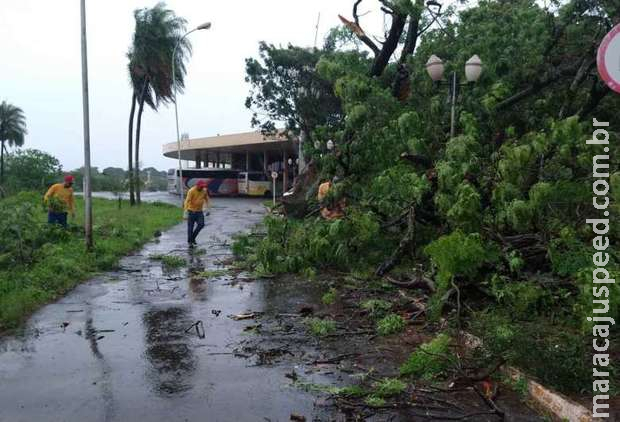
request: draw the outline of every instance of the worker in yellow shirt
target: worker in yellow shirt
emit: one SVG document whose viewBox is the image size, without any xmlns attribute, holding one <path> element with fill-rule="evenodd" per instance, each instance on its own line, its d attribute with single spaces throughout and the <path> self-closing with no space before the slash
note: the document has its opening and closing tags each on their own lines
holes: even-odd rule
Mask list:
<svg viewBox="0 0 620 422">
<path fill-rule="evenodd" d="M 74 219 L 75 217 L 74 192 L 72 187 L 74 182 L 74 178 L 71 174 L 64 177 L 64 183 L 58 183 L 51 186 L 48 190 L 44 197 L 44 201 L 48 208 L 48 223 L 53 224 L 59 224 L 66 228 L 67 228 L 67 215 L 69 211 Z"/>
<path fill-rule="evenodd" d="M 328 220 L 338 219 L 344 216 L 344 211 L 345 203 L 343 199 L 334 204 L 329 204 L 327 200 L 328 199 L 328 195 L 333 186 L 339 181 L 339 177 L 335 176 L 332 180 L 328 180 L 320 184 L 318 190 L 317 199 L 322 209 L 320 210 L 322 217 Z"/>
<path fill-rule="evenodd" d="M 196 238 L 199 233 L 205 226 L 204 218 L 204 214 L 209 203 L 209 198 L 207 184 L 205 180 L 199 180 L 187 193 L 184 205 L 184 209 L 188 223 L 188 243 L 190 247 L 194 247 L 196 244 Z"/>
</svg>

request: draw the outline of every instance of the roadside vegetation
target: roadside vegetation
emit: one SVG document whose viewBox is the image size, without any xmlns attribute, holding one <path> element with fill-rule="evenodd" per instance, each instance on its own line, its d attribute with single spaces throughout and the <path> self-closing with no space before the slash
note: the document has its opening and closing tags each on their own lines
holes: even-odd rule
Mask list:
<svg viewBox="0 0 620 422">
<path fill-rule="evenodd" d="M 93 198 L 95 243 L 94 250 L 90 253 L 85 251 L 83 235 L 83 202 L 80 196 L 76 198 L 76 221 L 71 221 L 68 231 L 46 224 L 46 209 L 42 203 L 42 194 L 35 192 L 23 192 L 0 201 L 0 288 L 0 332 L 16 327 L 28 315 L 42 305 L 59 297 L 95 273 L 115 268 L 120 258 L 153 238 L 155 233 L 180 222 L 180 214 L 173 206 L 160 203 L 144 204 L 142 209 L 123 207 L 119 211 L 117 201 Z"/>
<path fill-rule="evenodd" d="M 437 19 L 442 25 L 426 25 L 435 19 L 421 1 L 383 2 L 391 24 L 387 42 L 377 45 L 360 28 L 364 21 L 357 14 L 358 1 L 352 3 L 355 22 L 343 19 L 344 26 L 333 30 L 322 49 L 283 48 L 261 43 L 258 58 L 247 59 L 247 79 L 253 86 L 246 105 L 258 111 L 253 122 L 264 131 L 274 131 L 276 121 L 286 121 L 289 133 L 304 134 L 308 169 L 299 179 L 294 193 L 264 220 L 263 233 L 239 237 L 232 249 L 246 267 L 261 275 L 295 273 L 310 280 L 338 277 L 322 302 L 335 307 L 356 289 L 366 292 L 360 307 L 373 318 L 377 334 L 393 335 L 422 318 L 435 328 L 434 339 L 414 352 L 401 366 L 403 376 L 429 380 L 448 374 L 460 377 L 453 357 L 463 329 L 481 337 L 483 346 L 471 358 L 479 368 L 494 368 L 498 361 L 515 365 L 565 393 L 591 395 L 591 325 L 586 319 L 592 307 L 592 231 L 585 219 L 601 217 L 592 206 L 592 149 L 584 143 L 592 134 L 592 118 L 610 122 L 611 138 L 618 139 L 620 98 L 599 82 L 595 74 L 595 50 L 619 9 L 604 1 L 560 1 L 547 8 L 528 0 L 510 2 L 492 1 L 471 2 L 461 13 L 448 8 Z M 433 53 L 443 58 L 449 71 L 461 72 L 466 60 L 475 53 L 483 59 L 483 71 L 479 82 L 460 88 L 455 137 L 450 137 L 449 105 L 445 100 L 446 91 L 431 82 L 424 64 Z M 344 218 L 328 222 L 318 216 L 317 186 L 334 176 L 340 177 L 325 203 L 347 202 Z M 620 178 L 618 156 L 610 157 L 611 221 L 619 221 Z M 620 278 L 619 257 L 616 248 L 620 233 L 617 223 L 610 233 L 610 278 Z M 386 285 L 409 295 L 408 305 L 378 286 Z M 383 406 L 385 396 L 368 396 L 368 406 Z M 609 297 L 620 296 L 620 284 L 610 285 Z M 620 319 L 620 308 L 616 301 L 608 315 Z M 617 330 L 611 343 L 620 343 Z M 317 321 L 311 331 L 322 332 Z M 423 352 L 438 351 L 438 358 Z M 387 60 L 396 53 L 398 63 Z"/>
</svg>

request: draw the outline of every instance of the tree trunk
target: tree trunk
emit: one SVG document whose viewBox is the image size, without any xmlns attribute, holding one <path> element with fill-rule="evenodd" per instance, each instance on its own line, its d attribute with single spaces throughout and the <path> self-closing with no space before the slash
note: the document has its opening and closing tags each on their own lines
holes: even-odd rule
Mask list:
<svg viewBox="0 0 620 422">
<path fill-rule="evenodd" d="M 136 127 L 135 146 L 135 154 L 134 173 L 136 201 L 138 205 L 141 204 L 141 195 L 140 197 L 141 189 L 140 166 L 139 161 L 140 145 L 141 123 L 144 105 L 144 100 L 143 95 L 139 102 L 138 114 L 137 119 Z"/>
<path fill-rule="evenodd" d="M 424 7 L 424 0 L 417 0 L 415 6 L 416 8 L 414 13 L 410 15 L 405 45 L 404 45 L 399 62 L 402 63 L 406 63 L 407 57 L 413 54 L 416 46 L 418 37 L 420 34 L 418 33 L 419 29 L 419 25 L 422 14 Z"/>
<path fill-rule="evenodd" d="M 135 184 L 135 188 L 136 202 L 138 205 L 141 204 L 141 185 L 139 156 L 140 152 L 140 145 L 141 123 L 145 99 L 146 90 L 148 86 L 148 78 L 145 78 L 140 95 L 138 98 L 139 107 L 136 127 L 135 146 L 134 180 Z"/>
<path fill-rule="evenodd" d="M 0 144 L 0 186 L 2 186 L 4 181 L 4 146 L 5 142 L 3 139 Z"/>
<path fill-rule="evenodd" d="M 136 96 L 134 91 L 132 98 L 132 104 L 130 114 L 129 124 L 128 139 L 128 181 L 130 197 L 130 205 L 135 205 L 135 201 L 133 181 L 133 149 L 132 151 L 133 143 L 133 125 L 135 112 L 136 102 Z"/>
<path fill-rule="evenodd" d="M 396 13 L 392 14 L 392 22 L 388 36 L 379 54 L 376 56 L 371 69 L 370 76 L 380 76 L 387 65 L 392 55 L 397 48 L 406 23 L 407 16 Z"/>
</svg>

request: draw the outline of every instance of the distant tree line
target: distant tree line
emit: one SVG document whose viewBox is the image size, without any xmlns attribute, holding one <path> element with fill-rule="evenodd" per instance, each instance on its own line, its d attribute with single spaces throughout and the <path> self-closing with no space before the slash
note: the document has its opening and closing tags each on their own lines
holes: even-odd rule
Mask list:
<svg viewBox="0 0 620 422">
<path fill-rule="evenodd" d="M 47 153 L 34 149 L 25 149 L 5 154 L 4 161 L 4 189 L 7 194 L 30 190 L 37 191 L 43 191 L 52 184 L 61 180 L 63 173 L 63 169 L 58 159 Z M 128 187 L 126 170 L 118 167 L 107 167 L 100 171 L 98 167 L 91 167 L 91 182 L 93 191 L 126 192 Z M 140 185 L 144 191 L 163 191 L 167 189 L 167 172 L 158 170 L 152 167 L 140 170 Z M 68 172 L 75 177 L 75 191 L 81 191 L 83 184 L 83 167 Z"/>
</svg>

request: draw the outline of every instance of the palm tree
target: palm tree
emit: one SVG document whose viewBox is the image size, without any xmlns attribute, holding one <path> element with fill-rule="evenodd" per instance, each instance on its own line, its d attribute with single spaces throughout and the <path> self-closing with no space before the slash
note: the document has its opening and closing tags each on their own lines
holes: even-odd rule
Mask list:
<svg viewBox="0 0 620 422">
<path fill-rule="evenodd" d="M 180 41 L 175 60 L 176 71 L 175 76 L 177 88 L 181 90 L 184 86 L 184 77 L 186 73 L 185 62 L 191 54 L 191 43 L 186 39 L 180 40 L 186 29 L 186 20 L 176 16 L 172 10 L 166 8 L 165 3 L 159 3 L 151 9 L 139 9 L 134 12 L 136 24 L 132 44 L 128 53 L 130 78 L 133 91 L 132 107 L 130 117 L 130 126 L 129 143 L 131 144 L 132 131 L 136 104 L 138 108 L 135 139 L 135 153 L 133 169 L 136 197 L 136 201 L 140 204 L 139 164 L 141 123 L 145 103 L 156 112 L 160 104 L 166 104 L 173 101 L 173 87 L 171 59 L 175 45 Z M 129 149 L 131 157 L 131 145 Z"/>
<path fill-rule="evenodd" d="M 4 180 L 4 154 L 6 150 L 6 143 L 10 146 L 22 146 L 24 143 L 24 138 L 27 133 L 25 117 L 23 110 L 4 101 L 0 105 L 0 185 L 2 185 Z"/>
</svg>

